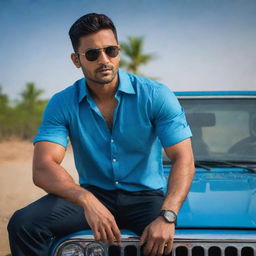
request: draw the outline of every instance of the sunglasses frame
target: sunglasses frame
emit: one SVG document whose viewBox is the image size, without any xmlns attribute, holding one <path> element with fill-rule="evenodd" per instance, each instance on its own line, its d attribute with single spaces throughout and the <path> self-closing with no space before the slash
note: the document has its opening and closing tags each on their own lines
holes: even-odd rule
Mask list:
<svg viewBox="0 0 256 256">
<path fill-rule="evenodd" d="M 110 45 L 105 47 L 99 48 L 88 48 L 84 53 L 82 52 L 76 52 L 76 54 L 85 56 L 88 61 L 95 61 L 99 58 L 100 54 L 101 53 L 99 52 L 103 50 L 106 55 L 110 58 L 114 58 L 117 57 L 121 48 L 120 45 Z M 116 56 L 111 56 L 107 53 L 107 49 L 111 47 L 113 47 L 118 50 L 118 52 Z M 95 55 L 95 59 L 88 58 L 88 55 L 87 55 L 89 51 L 95 51 L 98 53 L 96 54 Z"/>
</svg>

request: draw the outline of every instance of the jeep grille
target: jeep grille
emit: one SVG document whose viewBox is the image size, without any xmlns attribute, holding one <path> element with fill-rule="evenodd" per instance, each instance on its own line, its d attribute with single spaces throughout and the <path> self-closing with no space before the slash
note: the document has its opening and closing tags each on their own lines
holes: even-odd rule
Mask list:
<svg viewBox="0 0 256 256">
<path fill-rule="evenodd" d="M 172 253 L 168 256 L 256 256 L 256 241 L 244 242 L 226 241 L 196 241 L 186 241 L 175 241 Z M 120 247 L 115 245 L 107 247 L 109 246 L 104 245 L 105 252 L 105 256 L 142 256 L 142 249 L 139 245 L 138 240 L 127 240 L 122 242 L 122 246 Z M 80 245 L 85 248 L 89 241 L 82 240 L 72 239 L 72 241 Z M 67 240 L 60 244 L 54 254 L 54 255 L 58 256 L 62 256 L 59 250 L 66 242 L 70 242 L 71 240 Z"/>
<path fill-rule="evenodd" d="M 256 243 L 238 243 L 232 242 L 234 243 L 227 242 L 229 243 L 221 242 L 223 243 L 205 242 L 199 242 L 195 243 L 188 242 L 184 242 L 178 243 L 180 242 L 174 244 L 173 252 L 169 255 L 174 256 L 256 256 Z"/>
</svg>

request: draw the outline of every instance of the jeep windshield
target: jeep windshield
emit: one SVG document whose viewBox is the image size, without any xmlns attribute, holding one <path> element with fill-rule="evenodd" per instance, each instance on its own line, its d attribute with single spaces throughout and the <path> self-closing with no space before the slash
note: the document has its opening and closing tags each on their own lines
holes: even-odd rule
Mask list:
<svg viewBox="0 0 256 256">
<path fill-rule="evenodd" d="M 193 133 L 192 144 L 196 163 L 199 168 L 201 164 L 203 169 L 208 166 L 231 165 L 240 164 L 243 166 L 249 164 L 256 165 L 256 98 L 251 97 L 243 98 L 215 98 L 205 96 L 203 97 L 180 98 L 179 100 L 186 113 L 187 119 Z M 167 159 L 164 155 L 164 162 L 166 163 Z"/>
</svg>

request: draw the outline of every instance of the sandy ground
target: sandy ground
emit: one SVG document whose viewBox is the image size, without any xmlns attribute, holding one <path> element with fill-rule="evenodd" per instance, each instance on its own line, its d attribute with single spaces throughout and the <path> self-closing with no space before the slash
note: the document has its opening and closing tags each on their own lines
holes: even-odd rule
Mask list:
<svg viewBox="0 0 256 256">
<path fill-rule="evenodd" d="M 45 192 L 33 184 L 32 179 L 32 162 L 33 146 L 31 142 L 14 140 L 3 142 L 0 143 L 0 256 L 7 256 L 10 252 L 6 227 L 10 218 L 14 211 L 21 208 L 39 198 L 45 194 Z M 65 158 L 63 162 L 62 166 L 68 170 L 73 177 L 77 180 L 77 177 L 74 165 L 72 149 L 68 148 Z"/>
</svg>

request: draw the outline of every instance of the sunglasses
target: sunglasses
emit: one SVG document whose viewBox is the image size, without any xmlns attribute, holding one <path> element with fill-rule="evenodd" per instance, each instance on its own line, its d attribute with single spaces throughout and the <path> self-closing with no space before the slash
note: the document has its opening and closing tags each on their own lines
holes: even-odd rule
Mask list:
<svg viewBox="0 0 256 256">
<path fill-rule="evenodd" d="M 119 54 L 120 47 L 119 45 L 117 46 L 109 46 L 101 48 L 97 48 L 89 49 L 84 53 L 77 52 L 77 54 L 81 54 L 81 55 L 85 56 L 88 61 L 93 61 L 97 60 L 100 54 L 101 49 L 102 50 L 106 53 L 108 57 L 114 58 L 115 57 Z"/>
</svg>

